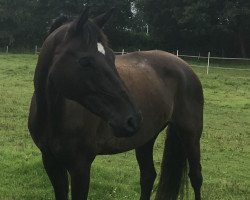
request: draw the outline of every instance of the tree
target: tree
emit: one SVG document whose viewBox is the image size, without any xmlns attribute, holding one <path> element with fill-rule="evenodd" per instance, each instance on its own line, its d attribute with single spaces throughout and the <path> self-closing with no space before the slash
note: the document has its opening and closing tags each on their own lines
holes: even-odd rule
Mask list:
<svg viewBox="0 0 250 200">
<path fill-rule="evenodd" d="M 250 24 L 249 15 L 250 2 L 246 0 L 223 0 L 219 1 L 215 0 L 206 0 L 208 1 L 200 0 L 136 0 L 136 5 L 143 14 L 146 21 L 150 24 L 153 36 L 161 39 L 159 40 L 164 44 L 164 48 L 174 49 L 178 48 L 187 49 L 195 49 L 199 51 L 213 51 L 218 54 L 221 48 L 222 52 L 227 51 L 227 54 L 233 53 L 234 54 L 242 53 L 242 56 L 246 56 L 246 45 L 249 40 L 249 30 Z M 240 45 L 241 48 L 237 48 L 237 40 Z"/>
<path fill-rule="evenodd" d="M 29 21 L 32 17 L 32 13 L 28 11 L 33 10 L 34 2 L 36 1 L 29 0 L 31 1 L 22 0 L 16 1 L 18 0 L 0 0 L 0 25 L 1 29 L 0 34 L 0 41 L 6 45 L 10 45 L 14 43 L 18 38 L 17 36 L 21 36 L 28 31 L 25 30 L 30 30 L 29 27 L 30 26 Z"/>
<path fill-rule="evenodd" d="M 242 56 L 246 58 L 247 52 L 246 47 L 247 41 L 246 43 L 247 40 L 249 45 L 250 41 L 250 33 L 249 35 L 250 29 L 250 1 L 246 0 L 239 0 L 235 1 L 231 0 L 227 0 L 226 2 L 225 0 L 225 5 L 223 15 L 223 23 L 230 32 L 231 30 L 233 34 L 238 40 Z"/>
<path fill-rule="evenodd" d="M 0 35 L 0 42 L 10 45 L 19 46 L 23 46 L 39 44 L 43 41 L 46 36 L 47 29 L 52 20 L 60 15 L 64 15 L 71 17 L 78 15 L 88 6 L 90 11 L 90 16 L 94 17 L 114 7 L 117 9 L 111 21 L 108 25 L 106 30 L 107 34 L 111 36 L 111 42 L 115 47 L 123 45 L 125 36 L 132 30 L 131 21 L 132 23 L 133 14 L 131 10 L 131 6 L 132 0 L 66 0 L 4 0 L 0 0 L 0 24 L 1 28 Z"/>
</svg>

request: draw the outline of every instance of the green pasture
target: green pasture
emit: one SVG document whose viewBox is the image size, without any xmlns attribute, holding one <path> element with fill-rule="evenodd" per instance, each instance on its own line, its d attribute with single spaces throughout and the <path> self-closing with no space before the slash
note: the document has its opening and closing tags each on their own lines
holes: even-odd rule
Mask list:
<svg viewBox="0 0 250 200">
<path fill-rule="evenodd" d="M 250 198 L 250 71 L 234 70 L 227 70 L 215 68 L 211 69 L 207 76 L 205 68 L 195 67 L 194 69 L 200 78 L 203 84 L 205 97 L 205 103 L 204 130 L 201 142 L 204 180 L 202 191 L 203 199 L 212 200 L 245 200 Z M 40 153 L 34 144 L 27 130 L 27 118 L 29 107 L 30 98 L 33 91 L 33 75 L 37 56 L 25 54 L 0 54 L 0 200 L 31 200 L 54 199 L 52 188 L 42 165 Z M 134 200 L 139 199 L 139 172 L 133 151 L 125 153 L 111 156 L 101 156 L 97 158 L 93 165 L 91 176 L 91 186 L 89 196 L 89 200 Z M 155 160 L 155 164 L 159 173 L 165 133 L 162 133 L 156 143 L 154 156 Z M 189 195 L 192 200 L 192 190 L 190 189 Z"/>
</svg>

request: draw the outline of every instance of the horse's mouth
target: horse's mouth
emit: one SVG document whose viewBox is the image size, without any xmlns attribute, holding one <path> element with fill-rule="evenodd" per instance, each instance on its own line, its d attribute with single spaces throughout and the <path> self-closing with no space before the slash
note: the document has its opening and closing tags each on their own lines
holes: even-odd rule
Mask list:
<svg viewBox="0 0 250 200">
<path fill-rule="evenodd" d="M 133 130 L 129 130 L 127 129 L 114 127 L 112 126 L 114 136 L 120 138 L 127 137 L 131 137 L 135 135 L 138 131 L 136 130 L 137 131 Z"/>
</svg>

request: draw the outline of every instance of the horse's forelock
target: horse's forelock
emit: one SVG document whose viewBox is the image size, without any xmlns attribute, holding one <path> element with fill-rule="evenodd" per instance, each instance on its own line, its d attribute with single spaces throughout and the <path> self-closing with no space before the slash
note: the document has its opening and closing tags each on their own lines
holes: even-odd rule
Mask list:
<svg viewBox="0 0 250 200">
<path fill-rule="evenodd" d="M 104 46 L 107 46 L 107 38 L 103 31 L 95 24 L 90 20 L 88 20 L 84 26 L 83 29 L 82 34 L 84 42 L 89 46 L 95 46 L 98 44 L 96 43 L 100 43 Z"/>
<path fill-rule="evenodd" d="M 107 37 L 104 33 L 92 20 L 88 20 L 84 25 L 82 28 L 82 31 L 79 31 L 81 32 L 76 34 L 81 34 L 83 42 L 84 42 L 86 46 L 93 47 L 97 45 L 97 43 L 101 43 L 105 48 L 108 44 L 108 40 Z M 74 19 L 64 18 L 57 18 L 57 20 L 55 20 L 50 29 L 49 34 L 55 30 L 59 28 L 64 25 L 69 25 L 67 33 L 66 32 L 66 37 L 69 36 L 70 38 L 71 32 L 73 36 L 71 37 L 74 37 L 74 29 L 71 29 L 71 27 L 74 23 Z M 71 24 L 71 25 L 69 24 L 70 22 Z"/>
</svg>

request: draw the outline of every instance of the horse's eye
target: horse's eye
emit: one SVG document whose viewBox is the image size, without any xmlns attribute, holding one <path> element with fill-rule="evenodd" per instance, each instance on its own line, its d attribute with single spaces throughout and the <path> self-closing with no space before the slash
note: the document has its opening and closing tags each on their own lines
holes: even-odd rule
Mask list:
<svg viewBox="0 0 250 200">
<path fill-rule="evenodd" d="M 79 60 L 79 64 L 83 67 L 87 67 L 92 65 L 92 59 L 88 57 L 84 57 Z"/>
</svg>

